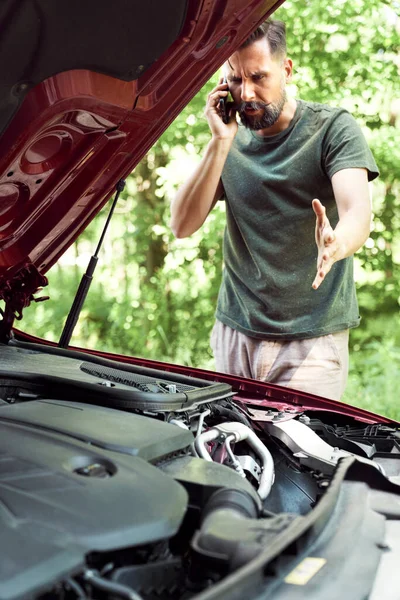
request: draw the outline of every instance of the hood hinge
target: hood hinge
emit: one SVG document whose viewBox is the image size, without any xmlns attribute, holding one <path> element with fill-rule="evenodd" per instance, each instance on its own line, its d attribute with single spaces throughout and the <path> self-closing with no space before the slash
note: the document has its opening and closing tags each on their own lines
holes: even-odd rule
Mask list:
<svg viewBox="0 0 400 600">
<path fill-rule="evenodd" d="M 6 343 L 10 340 L 12 327 L 15 319 L 21 320 L 23 309 L 29 306 L 32 301 L 37 302 L 49 299 L 49 295 L 37 298 L 32 295 L 41 290 L 43 287 L 48 285 L 48 279 L 38 271 L 34 265 L 31 263 L 24 266 L 15 274 L 11 280 L 3 280 L 0 284 L 0 299 L 4 300 L 5 304 L 5 309 L 2 313 L 2 319 L 0 322 L 0 343 Z"/>
</svg>

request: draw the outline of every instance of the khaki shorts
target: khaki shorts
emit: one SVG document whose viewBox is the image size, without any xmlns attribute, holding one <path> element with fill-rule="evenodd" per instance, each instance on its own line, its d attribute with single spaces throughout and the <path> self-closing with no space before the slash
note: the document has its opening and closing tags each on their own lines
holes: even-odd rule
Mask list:
<svg viewBox="0 0 400 600">
<path fill-rule="evenodd" d="M 211 346 L 214 354 L 217 371 L 260 380 L 315 394 L 330 399 L 340 400 L 346 386 L 348 371 L 348 347 L 349 331 L 347 330 L 314 338 L 298 340 L 262 340 L 246 336 L 216 320 L 211 336 Z"/>
</svg>

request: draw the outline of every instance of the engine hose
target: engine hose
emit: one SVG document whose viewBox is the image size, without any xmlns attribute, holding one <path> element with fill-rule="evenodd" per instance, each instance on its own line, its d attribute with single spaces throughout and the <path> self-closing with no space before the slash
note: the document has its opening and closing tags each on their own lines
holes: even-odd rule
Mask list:
<svg viewBox="0 0 400 600">
<path fill-rule="evenodd" d="M 143 600 L 141 596 L 136 592 L 132 590 L 126 586 L 116 583 L 110 581 L 101 577 L 96 571 L 92 570 L 87 570 L 84 574 L 84 580 L 91 584 L 95 588 L 101 591 L 106 592 L 127 600 Z"/>
<path fill-rule="evenodd" d="M 216 511 L 223 510 L 232 510 L 239 514 L 244 518 L 257 519 L 259 515 L 259 508 L 253 497 L 245 491 L 236 489 L 225 488 L 218 490 L 212 494 L 202 512 L 201 521 L 203 524 L 210 514 L 214 514 Z"/>
<path fill-rule="evenodd" d="M 262 524 L 264 520 L 259 520 L 259 512 L 253 498 L 247 492 L 227 488 L 214 493 L 206 504 L 201 516 L 201 524 L 191 541 L 192 558 L 191 577 L 207 577 L 209 572 L 229 573 L 244 565 L 258 555 L 262 549 L 264 541 Z"/>
<path fill-rule="evenodd" d="M 248 427 L 252 428 L 251 424 L 244 414 L 231 408 L 224 407 L 220 406 L 214 406 L 213 409 L 213 414 L 224 417 L 228 418 L 230 420 L 238 421 L 247 426 Z"/>
<path fill-rule="evenodd" d="M 257 492 L 263 501 L 267 498 L 271 490 L 274 480 L 274 462 L 271 454 L 252 429 L 239 422 L 225 422 L 211 428 L 199 435 L 195 440 L 195 448 L 200 457 L 210 462 L 213 460 L 208 449 L 208 443 L 221 439 L 225 442 L 228 437 L 234 436 L 236 442 L 246 441 L 250 447 L 261 460 L 262 470 Z"/>
<path fill-rule="evenodd" d="M 89 598 L 88 597 L 81 586 L 73 579 L 71 578 L 67 578 L 64 583 L 67 586 L 75 593 L 77 598 L 86 600 Z"/>
</svg>

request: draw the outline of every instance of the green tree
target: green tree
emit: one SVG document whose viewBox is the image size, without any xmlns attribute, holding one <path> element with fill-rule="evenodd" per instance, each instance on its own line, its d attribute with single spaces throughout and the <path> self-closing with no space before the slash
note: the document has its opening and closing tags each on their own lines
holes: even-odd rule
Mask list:
<svg viewBox="0 0 400 600">
<path fill-rule="evenodd" d="M 100 268 L 72 341 L 76 345 L 94 346 L 101 349 L 202 366 L 213 366 L 208 344 L 222 267 L 223 206 L 216 206 L 201 231 L 186 240 L 174 240 L 169 228 L 169 204 L 176 188 L 198 160 L 210 135 L 203 113 L 206 95 L 219 79 L 217 73 L 173 123 L 129 178 L 101 255 Z M 295 63 L 292 92 L 302 99 L 342 106 L 352 112 L 362 126 L 380 168 L 381 176 L 373 191 L 374 223 L 370 239 L 356 257 L 360 307 L 363 318 L 362 326 L 352 332 L 353 364 L 348 399 L 371 406 L 381 382 L 385 381 L 385 393 L 394 398 L 398 370 L 391 356 L 397 357 L 400 344 L 400 325 L 398 321 L 400 290 L 400 151 L 399 136 L 400 58 L 398 52 L 400 27 L 394 4 L 377 0 L 336 0 L 322 4 L 316 0 L 287 0 L 274 16 L 287 23 L 289 53 Z M 52 302 L 27 310 L 24 321 L 29 331 L 34 325 L 38 334 L 57 340 L 67 307 L 77 286 L 78 254 L 87 261 L 104 221 L 106 208 L 99 215 L 70 254 L 71 267 L 55 267 L 50 275 Z M 79 260 L 79 269 L 82 273 L 84 261 Z M 371 372 L 375 383 L 369 387 Z M 386 367 L 380 370 L 381 361 Z"/>
</svg>

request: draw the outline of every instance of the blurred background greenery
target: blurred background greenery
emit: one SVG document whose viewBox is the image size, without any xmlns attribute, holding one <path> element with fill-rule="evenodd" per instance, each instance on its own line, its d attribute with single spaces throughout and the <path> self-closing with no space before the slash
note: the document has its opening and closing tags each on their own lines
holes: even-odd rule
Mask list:
<svg viewBox="0 0 400 600">
<path fill-rule="evenodd" d="M 397 392 L 400 379 L 400 141 L 399 137 L 400 111 L 399 44 L 400 20 L 396 14 L 400 3 L 375 0 L 334 0 L 322 3 L 318 0 L 287 0 L 274 16 L 287 23 L 289 53 L 294 63 L 294 75 L 291 93 L 304 99 L 344 107 L 351 111 L 362 127 L 380 168 L 381 176 L 372 188 L 374 217 L 373 229 L 365 247 L 356 254 L 356 275 L 362 325 L 351 332 L 351 366 L 345 401 L 400 420 L 400 405 Z M 222 239 L 224 224 L 224 205 L 216 207 L 201 230 L 187 240 L 175 240 L 169 228 L 169 204 L 175 190 L 200 158 L 202 150 L 210 137 L 203 111 L 206 95 L 219 78 L 217 73 L 169 128 L 128 179 L 102 250 L 96 275 L 73 338 L 73 345 L 213 369 L 209 338 L 213 322 L 222 264 Z M 27 308 L 21 325 L 27 331 L 53 341 L 59 340 L 65 318 L 81 277 L 94 250 L 109 207 L 106 207 L 87 230 L 48 275 L 51 301 Z"/>
</svg>

